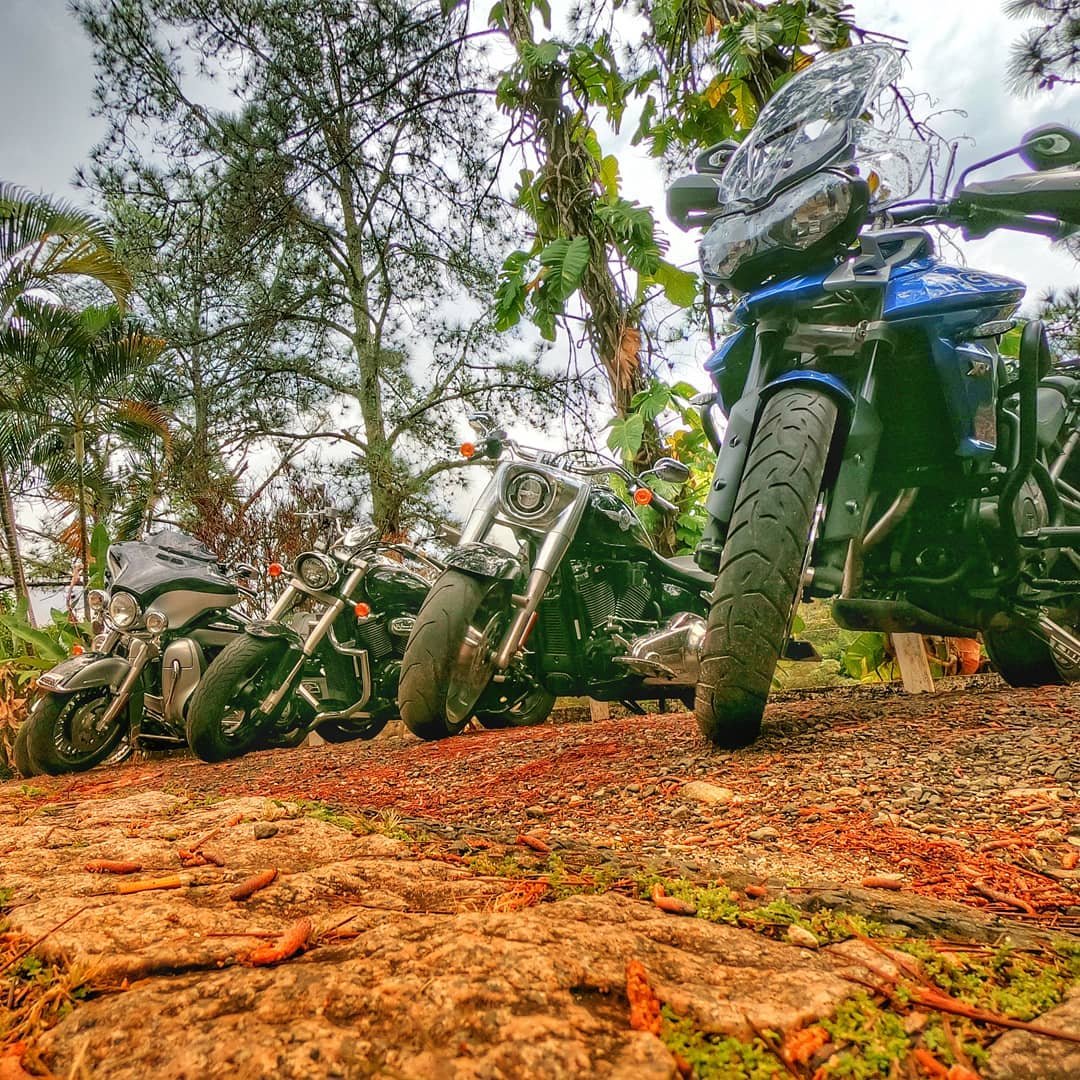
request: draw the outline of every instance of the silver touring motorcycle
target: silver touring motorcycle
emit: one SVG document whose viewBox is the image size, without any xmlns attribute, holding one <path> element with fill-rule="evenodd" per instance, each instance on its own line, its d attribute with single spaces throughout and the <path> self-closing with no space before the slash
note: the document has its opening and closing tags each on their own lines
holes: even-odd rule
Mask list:
<svg viewBox="0 0 1080 1080">
<path fill-rule="evenodd" d="M 107 590 L 90 592 L 91 613 L 104 627 L 86 652 L 64 661 L 41 676 L 27 718 L 17 733 L 14 762 L 21 774 L 78 772 L 108 761 L 120 761 L 134 749 L 163 749 L 185 746 L 185 711 L 202 674 L 219 651 L 242 634 L 248 618 L 237 607 L 254 596 L 243 583 L 256 573 L 250 566 L 225 566 L 200 542 L 178 531 L 164 531 L 145 540 L 111 544 L 107 552 Z"/>
</svg>

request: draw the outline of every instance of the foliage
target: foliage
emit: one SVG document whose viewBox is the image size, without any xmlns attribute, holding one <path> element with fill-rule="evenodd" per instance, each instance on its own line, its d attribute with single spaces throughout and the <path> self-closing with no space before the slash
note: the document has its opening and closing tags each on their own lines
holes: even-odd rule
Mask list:
<svg viewBox="0 0 1080 1080">
<path fill-rule="evenodd" d="M 661 1010 L 662 1025 L 660 1037 L 667 1048 L 692 1067 L 694 1077 L 707 1080 L 772 1080 L 779 1075 L 780 1063 L 775 1054 L 759 1035 L 749 1042 L 732 1037 L 700 1032 L 689 1019 L 680 1017 L 666 1005 Z"/>
<path fill-rule="evenodd" d="M 73 5 L 92 41 L 99 72 L 99 104 L 111 127 L 86 178 L 114 210 L 128 249 L 154 267 L 168 266 L 167 280 L 141 300 L 179 338 L 178 376 L 190 390 L 182 452 L 190 492 L 206 471 L 237 487 L 243 453 L 271 438 L 290 461 L 315 439 L 333 442 L 351 454 L 343 470 L 363 477 L 376 524 L 387 534 L 398 534 L 435 480 L 462 467 L 450 418 L 464 406 L 512 402 L 518 412 L 552 387 L 529 361 L 489 359 L 493 333 L 485 316 L 505 227 L 505 205 L 494 190 L 496 159 L 483 133 L 495 128 L 481 56 L 470 42 L 463 12 L 443 17 L 433 0 L 360 5 L 327 0 L 79 0 Z M 216 84 L 215 99 L 235 103 L 221 111 L 201 103 L 206 81 Z M 188 55 L 199 56 L 201 86 L 191 87 L 183 65 Z M 568 251 L 555 268 L 563 281 L 573 280 L 574 254 Z"/>
<path fill-rule="evenodd" d="M 1019 19 L 1036 19 L 1038 24 L 1024 32 L 1013 46 L 1008 72 L 1013 88 L 1019 93 L 1030 93 L 1040 90 L 1050 90 L 1059 84 L 1074 85 L 1080 82 L 1080 0 L 1008 0 L 1005 6 L 1006 14 Z"/>
<path fill-rule="evenodd" d="M 119 308 L 127 302 L 132 286 L 131 275 L 115 253 L 110 233 L 97 217 L 45 196 L 34 194 L 0 181 L 0 333 L 8 333 L 14 315 L 28 304 L 40 306 L 40 295 L 55 296 L 57 289 L 72 282 L 93 282 L 109 291 Z M 11 444 L 4 429 L 0 426 L 0 522 L 16 591 L 24 600 L 29 597 L 12 492 L 12 478 L 21 474 L 19 447 Z M 0 413 L 6 420 L 19 402 L 6 386 L 0 389 Z"/>
<path fill-rule="evenodd" d="M 626 114 L 638 112 L 638 123 L 632 140 L 669 164 L 682 163 L 688 150 L 748 132 L 762 104 L 791 73 L 810 62 L 819 49 L 843 47 L 850 35 L 842 4 L 827 0 L 696 4 L 667 0 L 643 6 L 628 26 L 628 43 L 616 39 L 601 4 L 575 9 L 567 37 L 536 38 L 535 15 L 551 30 L 550 10 L 545 0 L 505 0 L 491 9 L 490 21 L 505 32 L 517 55 L 499 83 L 497 102 L 513 119 L 512 142 L 531 153 L 532 163 L 521 171 L 516 201 L 533 230 L 532 246 L 512 253 L 504 262 L 496 299 L 496 324 L 503 329 L 528 316 L 546 339 L 554 340 L 557 322 L 568 320 L 580 305 L 589 340 L 609 382 L 617 417 L 629 421 L 633 397 L 648 387 L 647 359 L 659 340 L 650 324 L 649 303 L 663 296 L 665 304 L 690 308 L 697 296 L 696 276 L 664 260 L 666 244 L 650 211 L 621 194 L 619 159 L 602 147 L 603 128 L 617 135 Z M 654 425 L 635 421 L 619 448 L 637 444 L 636 456 L 643 465 L 660 453 Z"/>
</svg>

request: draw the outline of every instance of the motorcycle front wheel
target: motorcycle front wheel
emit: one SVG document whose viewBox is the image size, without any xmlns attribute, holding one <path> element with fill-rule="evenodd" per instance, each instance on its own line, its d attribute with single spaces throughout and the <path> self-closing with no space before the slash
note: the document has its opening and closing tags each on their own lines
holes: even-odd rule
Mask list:
<svg viewBox="0 0 1080 1080">
<path fill-rule="evenodd" d="M 211 664 L 193 694 L 187 710 L 186 733 L 189 746 L 205 762 L 218 762 L 240 756 L 263 745 L 272 725 L 284 732 L 299 726 L 283 721 L 283 717 L 269 717 L 259 712 L 259 705 L 283 677 L 289 649 L 287 643 L 279 638 L 257 638 L 244 635 L 228 645 Z M 287 698 L 280 711 L 298 709 L 295 698 Z"/>
<path fill-rule="evenodd" d="M 555 695 L 541 686 L 533 686 L 520 696 L 517 701 L 510 703 L 501 711 L 477 711 L 476 716 L 482 726 L 489 729 L 533 726 L 544 722 L 550 714 L 556 700 Z"/>
<path fill-rule="evenodd" d="M 126 710 L 106 725 L 101 719 L 114 697 L 108 687 L 97 687 L 69 694 L 46 693 L 41 697 L 23 726 L 27 731 L 26 738 L 27 764 L 39 773 L 54 775 L 83 771 L 110 760 L 119 761 L 127 754 L 120 754 L 127 730 Z"/>
<path fill-rule="evenodd" d="M 694 706 L 701 731 L 715 746 L 731 749 L 747 746 L 757 738 L 776 666 L 783 650 L 799 594 L 813 520 L 837 416 L 836 404 L 822 394 L 799 387 L 780 391 L 766 403 L 752 443 L 725 544 L 710 609 Z"/>
<path fill-rule="evenodd" d="M 30 731 L 30 723 L 28 719 L 19 726 L 14 742 L 12 752 L 12 762 L 17 772 L 21 777 L 26 778 L 36 775 L 39 771 L 35 766 L 30 756 L 28 743 Z"/>
<path fill-rule="evenodd" d="M 426 740 L 438 740 L 461 732 L 494 673 L 493 652 L 506 626 L 509 602 L 504 589 L 451 568 L 443 573 L 426 597 L 418 613 L 404 654 L 397 696 L 401 718 L 412 733 Z"/>
</svg>

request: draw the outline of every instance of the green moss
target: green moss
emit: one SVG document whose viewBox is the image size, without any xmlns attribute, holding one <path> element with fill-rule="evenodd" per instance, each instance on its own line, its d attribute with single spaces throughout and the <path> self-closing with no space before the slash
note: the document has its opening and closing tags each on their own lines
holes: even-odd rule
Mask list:
<svg viewBox="0 0 1080 1080">
<path fill-rule="evenodd" d="M 841 1048 L 828 1059 L 819 1074 L 824 1077 L 869 1080 L 890 1075 L 893 1064 L 903 1061 L 909 1051 L 908 1036 L 901 1018 L 879 1007 L 864 993 L 860 992 L 841 1003 L 834 1014 L 821 1022 L 835 1044 Z"/>
<path fill-rule="evenodd" d="M 772 1080 L 784 1071 L 776 1056 L 760 1038 L 745 1042 L 735 1038 L 703 1033 L 697 1030 L 689 1020 L 680 1018 L 666 1006 L 662 1008 L 662 1022 L 661 1039 L 668 1048 L 693 1066 L 695 1080 Z"/>
<path fill-rule="evenodd" d="M 1073 968 L 1074 956 L 1054 948 L 1039 956 L 1017 952 L 1005 945 L 987 957 L 976 953 L 942 951 L 925 942 L 909 939 L 896 947 L 918 959 L 924 972 L 938 987 L 967 1004 L 1023 1020 L 1031 1020 L 1059 1004 L 1079 975 Z"/>
</svg>

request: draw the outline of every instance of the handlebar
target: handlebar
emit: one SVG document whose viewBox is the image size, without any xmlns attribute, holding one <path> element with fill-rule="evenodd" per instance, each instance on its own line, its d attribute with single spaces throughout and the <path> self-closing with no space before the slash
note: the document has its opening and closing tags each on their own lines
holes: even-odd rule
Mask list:
<svg viewBox="0 0 1080 1080">
<path fill-rule="evenodd" d="M 889 209 L 888 215 L 896 224 L 939 224 L 963 229 L 966 237 L 980 239 L 999 227 L 1060 240 L 1064 239 L 1076 232 L 1078 227 L 1060 220 L 1039 217 L 1019 212 L 981 206 L 965 199 L 928 201 L 896 206 Z"/>
</svg>

